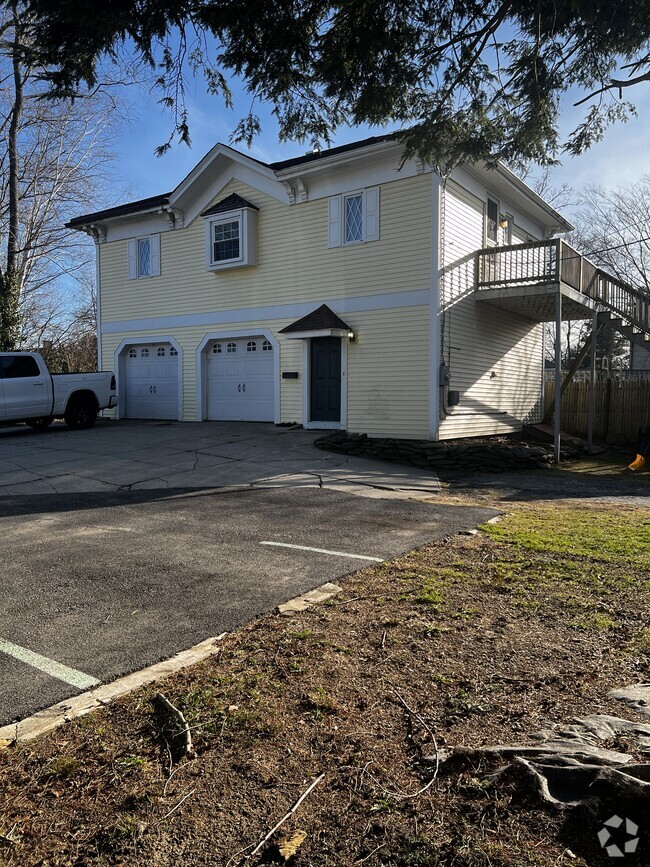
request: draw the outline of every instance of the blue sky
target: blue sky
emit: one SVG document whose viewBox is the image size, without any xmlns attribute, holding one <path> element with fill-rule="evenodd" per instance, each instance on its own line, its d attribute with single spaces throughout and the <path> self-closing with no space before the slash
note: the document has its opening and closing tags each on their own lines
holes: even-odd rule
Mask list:
<svg viewBox="0 0 650 867">
<path fill-rule="evenodd" d="M 192 148 L 176 143 L 164 157 L 155 157 L 154 149 L 168 138 L 172 125 L 171 115 L 157 104 L 158 94 L 134 87 L 127 90 L 129 120 L 122 123 L 114 144 L 118 158 L 115 169 L 118 193 L 117 201 L 140 198 L 165 192 L 174 188 L 179 182 L 217 141 L 228 143 L 230 135 L 240 117 L 247 112 L 250 100 L 241 86 L 234 86 L 234 110 L 225 109 L 222 99 L 206 94 L 201 80 L 188 82 L 188 102 Z M 630 91 L 638 110 L 639 116 L 609 129 L 603 141 L 581 156 L 573 158 L 564 157 L 562 165 L 552 169 L 552 182 L 558 186 L 567 183 L 577 190 L 592 184 L 613 187 L 630 184 L 644 174 L 650 174 L 649 146 L 650 134 L 650 85 L 640 85 Z M 264 161 L 272 161 L 300 155 L 309 147 L 296 142 L 280 144 L 278 140 L 276 123 L 269 110 L 263 107 L 259 112 L 262 119 L 262 133 L 256 140 L 249 154 Z M 383 131 L 366 127 L 340 129 L 335 137 L 334 144 L 343 144 Z M 562 121 L 563 131 L 573 129 L 580 116 L 568 95 Z"/>
</svg>

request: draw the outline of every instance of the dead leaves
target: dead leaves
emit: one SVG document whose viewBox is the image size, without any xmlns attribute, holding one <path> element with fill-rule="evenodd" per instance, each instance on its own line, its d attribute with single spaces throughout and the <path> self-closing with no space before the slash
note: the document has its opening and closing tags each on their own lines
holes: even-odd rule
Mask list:
<svg viewBox="0 0 650 867">
<path fill-rule="evenodd" d="M 289 836 L 279 841 L 277 845 L 279 854 L 283 857 L 285 861 L 289 861 L 294 856 L 295 856 L 299 848 L 307 837 L 307 833 L 301 830 L 297 830 Z"/>
</svg>

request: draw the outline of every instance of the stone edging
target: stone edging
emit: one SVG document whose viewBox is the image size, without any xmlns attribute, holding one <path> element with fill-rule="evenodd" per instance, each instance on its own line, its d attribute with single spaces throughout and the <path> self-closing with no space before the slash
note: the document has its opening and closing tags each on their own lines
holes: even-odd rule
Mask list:
<svg viewBox="0 0 650 867">
<path fill-rule="evenodd" d="M 220 652 L 219 644 L 229 633 L 225 632 L 215 637 L 209 638 L 186 650 L 182 651 L 170 658 L 58 703 L 18 722 L 0 727 L 0 751 L 16 744 L 27 742 L 56 729 L 65 723 L 108 704 L 112 701 L 137 689 L 158 681 L 189 666 L 205 660 Z M 343 588 L 331 583 L 326 583 L 277 607 L 276 611 L 287 616 L 301 612 L 314 605 L 325 601 L 340 592 Z"/>
<path fill-rule="evenodd" d="M 523 443 L 511 444 L 505 442 L 427 441 L 369 437 L 365 434 L 350 434 L 338 431 L 319 438 L 313 443 L 317 448 L 333 452 L 366 457 L 413 466 L 434 471 L 444 470 L 497 472 L 523 468 L 547 467 L 552 464 L 553 457 L 551 449 L 541 445 L 531 445 Z"/>
</svg>

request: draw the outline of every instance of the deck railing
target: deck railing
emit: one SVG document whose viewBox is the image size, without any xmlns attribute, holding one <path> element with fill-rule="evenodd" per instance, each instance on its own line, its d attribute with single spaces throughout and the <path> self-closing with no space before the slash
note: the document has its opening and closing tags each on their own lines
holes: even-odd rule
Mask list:
<svg viewBox="0 0 650 867">
<path fill-rule="evenodd" d="M 561 239 L 479 249 L 476 255 L 476 290 L 551 285 L 563 283 L 580 293 L 595 301 L 650 335 L 650 295 L 624 283 L 601 269 Z"/>
</svg>

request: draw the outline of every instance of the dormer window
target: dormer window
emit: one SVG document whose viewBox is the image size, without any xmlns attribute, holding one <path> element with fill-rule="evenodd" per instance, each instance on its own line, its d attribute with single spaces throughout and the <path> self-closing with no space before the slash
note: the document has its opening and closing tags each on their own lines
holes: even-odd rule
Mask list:
<svg viewBox="0 0 650 867">
<path fill-rule="evenodd" d="M 238 195 L 232 194 L 202 214 L 206 222 L 206 268 L 214 271 L 229 268 L 251 266 L 256 265 L 257 227 L 257 208 Z"/>
</svg>

